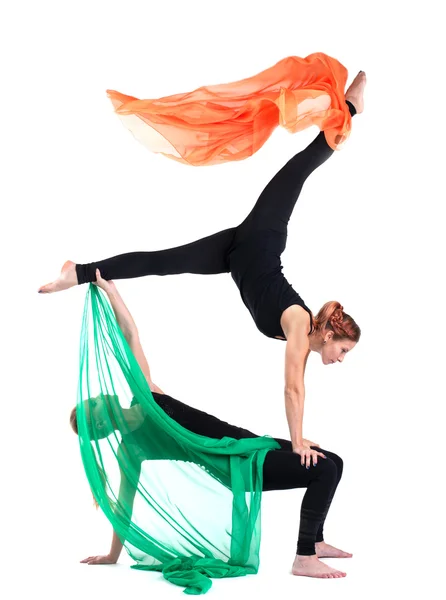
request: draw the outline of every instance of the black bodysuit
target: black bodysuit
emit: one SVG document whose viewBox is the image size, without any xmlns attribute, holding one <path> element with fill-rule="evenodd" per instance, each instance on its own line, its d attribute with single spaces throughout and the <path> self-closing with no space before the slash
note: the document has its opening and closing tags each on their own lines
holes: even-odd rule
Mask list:
<svg viewBox="0 0 446 600">
<path fill-rule="evenodd" d="M 268 337 L 285 337 L 280 322 L 283 311 L 291 305 L 301 305 L 311 315 L 311 311 L 282 274 L 281 255 L 286 245 L 288 223 L 304 182 L 310 174 L 334 153 L 325 141 L 325 136 L 322 131 L 308 147 L 294 156 L 271 180 L 261 194 L 250 214 L 240 225 L 185 245 L 160 251 L 127 253 L 94 263 L 75 265 L 79 284 L 96 281 L 95 271 L 98 267 L 105 280 L 132 278 L 150 275 L 168 275 L 185 273 L 204 274 L 230 273 L 239 289 L 243 301 L 250 312 L 259 330 Z M 352 104 L 347 102 L 352 116 L 356 111 Z"/>
</svg>

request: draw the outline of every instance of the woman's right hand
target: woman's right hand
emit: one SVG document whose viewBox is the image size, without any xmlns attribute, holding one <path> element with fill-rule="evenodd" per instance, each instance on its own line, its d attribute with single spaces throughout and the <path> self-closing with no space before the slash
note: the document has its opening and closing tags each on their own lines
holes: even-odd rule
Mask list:
<svg viewBox="0 0 446 600">
<path fill-rule="evenodd" d="M 297 446 L 293 447 L 293 451 L 301 456 L 301 465 L 306 465 L 307 469 L 311 466 L 311 462 L 313 462 L 313 465 L 316 466 L 318 457 L 319 456 L 326 459 L 326 456 L 322 453 L 312 449 L 308 446 L 304 444 Z"/>
<path fill-rule="evenodd" d="M 115 289 L 115 285 L 113 281 L 108 281 L 103 279 L 102 277 L 99 269 L 96 269 L 96 282 L 93 282 L 94 285 L 96 285 L 102 289 L 107 293 Z"/>
<path fill-rule="evenodd" d="M 79 562 L 84 563 L 91 565 L 104 564 L 115 564 L 117 563 L 117 559 L 109 555 L 100 555 L 96 556 L 91 556 Z"/>
</svg>

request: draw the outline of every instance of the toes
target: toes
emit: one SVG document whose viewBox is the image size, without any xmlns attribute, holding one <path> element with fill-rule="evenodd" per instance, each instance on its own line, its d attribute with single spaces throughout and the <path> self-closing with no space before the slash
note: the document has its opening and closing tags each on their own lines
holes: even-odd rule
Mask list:
<svg viewBox="0 0 446 600">
<path fill-rule="evenodd" d="M 39 290 L 38 289 L 39 293 L 44 293 L 46 294 L 51 293 L 55 291 L 55 283 L 53 282 L 42 286 Z"/>
</svg>

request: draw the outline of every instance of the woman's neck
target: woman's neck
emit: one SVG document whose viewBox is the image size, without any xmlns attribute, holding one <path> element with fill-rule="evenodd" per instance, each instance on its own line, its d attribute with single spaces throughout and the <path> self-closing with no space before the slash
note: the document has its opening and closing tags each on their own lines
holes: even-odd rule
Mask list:
<svg viewBox="0 0 446 600">
<path fill-rule="evenodd" d="M 323 345 L 323 338 L 320 332 L 316 331 L 309 335 L 309 340 L 310 350 L 313 351 L 320 353 Z"/>
<path fill-rule="evenodd" d="M 139 428 L 144 420 L 145 417 L 142 408 L 138 403 L 134 406 L 126 409 L 122 409 L 122 417 L 124 422 L 121 427 L 118 423 L 116 428 L 121 430 L 123 434 L 124 433 L 129 433 Z"/>
</svg>

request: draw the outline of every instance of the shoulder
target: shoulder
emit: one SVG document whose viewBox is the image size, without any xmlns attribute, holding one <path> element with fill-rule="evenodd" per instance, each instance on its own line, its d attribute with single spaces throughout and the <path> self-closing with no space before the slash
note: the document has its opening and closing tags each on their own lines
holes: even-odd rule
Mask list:
<svg viewBox="0 0 446 600">
<path fill-rule="evenodd" d="M 286 336 L 287 340 L 286 347 L 286 354 L 288 359 L 302 361 L 306 360 L 310 350 L 309 334 L 310 324 L 311 326 L 310 316 L 306 310 L 300 307 L 296 307 L 297 310 L 293 311 L 292 315 L 288 317 L 286 325 Z"/>
<path fill-rule="evenodd" d="M 311 326 L 312 321 L 309 312 L 304 308 L 296 304 L 294 304 L 285 309 L 281 317 L 281 325 L 288 341 L 292 337 L 308 336 Z"/>
</svg>

